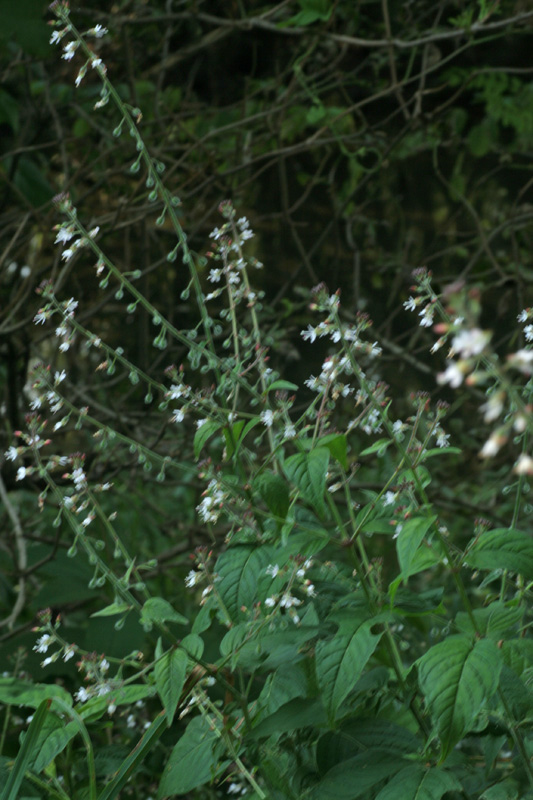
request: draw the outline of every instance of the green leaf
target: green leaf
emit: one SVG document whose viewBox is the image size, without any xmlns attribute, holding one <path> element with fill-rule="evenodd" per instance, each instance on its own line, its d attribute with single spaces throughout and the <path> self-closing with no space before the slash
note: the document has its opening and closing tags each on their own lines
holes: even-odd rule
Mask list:
<svg viewBox="0 0 533 800">
<path fill-rule="evenodd" d="M 208 783 L 225 768 L 225 764 L 220 762 L 224 748 L 220 738 L 206 718 L 199 716 L 191 720 L 184 734 L 179 740 L 172 751 L 162 776 L 157 796 L 159 800 L 176 795 L 185 794 L 202 785 Z"/>
<path fill-rule="evenodd" d="M 180 643 L 181 646 L 193 660 L 201 658 L 204 650 L 204 643 L 200 636 L 195 633 L 190 633 Z"/>
<path fill-rule="evenodd" d="M 331 456 L 337 460 L 345 471 L 348 469 L 347 456 L 347 438 L 345 434 L 330 434 L 319 439 L 319 447 L 326 447 L 330 452 Z"/>
<path fill-rule="evenodd" d="M 183 688 L 185 681 L 188 659 L 187 653 L 180 649 L 171 649 L 159 657 L 159 652 L 161 648 L 160 639 L 155 653 L 158 658 L 155 664 L 154 673 L 156 687 L 165 711 L 168 727 L 172 724 L 173 719 Z"/>
<path fill-rule="evenodd" d="M 289 480 L 296 485 L 304 499 L 308 502 L 324 517 L 325 511 L 325 502 L 324 498 L 326 479 L 330 456 L 330 451 L 324 447 L 318 447 L 308 453 L 298 453 L 288 458 L 284 464 L 284 470 Z"/>
<path fill-rule="evenodd" d="M 384 453 L 387 448 L 392 444 L 392 440 L 387 438 L 382 438 L 373 443 L 372 445 L 362 451 L 359 455 L 361 457 L 373 454 L 374 453 Z"/>
<path fill-rule="evenodd" d="M 272 548 L 263 546 L 258 548 L 242 545 L 238 545 L 227 549 L 219 558 L 216 565 L 216 572 L 220 578 L 217 584 L 217 591 L 233 623 L 239 621 L 242 613 L 241 608 L 251 608 L 261 595 L 258 589 L 261 582 L 271 581 L 271 577 L 266 574 L 266 567 L 273 562 L 273 553 Z"/>
<path fill-rule="evenodd" d="M 475 628 L 469 614 L 465 612 L 460 612 L 456 615 L 455 624 L 460 631 L 472 634 L 477 631 L 483 636 L 498 640 L 507 639 L 516 634 L 515 626 L 519 625 L 524 614 L 524 608 L 518 606 L 508 607 L 503 603 L 496 601 L 482 609 L 474 609 L 472 613 L 475 620 Z"/>
<path fill-rule="evenodd" d="M 95 612 L 89 616 L 94 617 L 103 617 L 112 616 L 116 615 L 123 614 L 131 610 L 132 606 L 124 602 L 115 602 L 96 612 Z"/>
<path fill-rule="evenodd" d="M 326 723 L 326 714 L 322 703 L 318 700 L 296 698 L 281 706 L 277 711 L 260 722 L 252 731 L 252 738 L 264 738 L 276 733 L 290 732 L 308 727 L 318 728 Z"/>
<path fill-rule="evenodd" d="M 182 615 L 174 609 L 170 603 L 161 597 L 153 597 L 146 601 L 142 609 L 140 620 L 141 624 L 162 623 L 169 621 L 184 625 L 188 624 L 188 620 Z"/>
<path fill-rule="evenodd" d="M 376 798 L 376 800 L 418 800 L 439 800 L 446 792 L 453 791 L 461 792 L 462 786 L 453 774 L 438 767 L 426 768 L 421 765 L 413 764 L 402 769 L 386 787 L 380 791 Z"/>
<path fill-rule="evenodd" d="M 271 391 L 285 390 L 292 391 L 297 391 L 299 388 L 299 386 L 291 382 L 284 380 L 276 380 L 268 386 L 263 394 L 266 394 Z"/>
<path fill-rule="evenodd" d="M 25 735 L 11 771 L 7 781 L 0 795 L 0 800 L 15 800 L 27 769 L 30 761 L 34 755 L 40 733 L 48 714 L 52 700 L 46 699 L 40 704 L 35 713 L 28 729 Z"/>
<path fill-rule="evenodd" d="M 274 713 L 282 706 L 294 699 L 300 697 L 305 697 L 307 693 L 307 679 L 301 665 L 287 664 L 280 666 L 273 674 L 269 675 L 257 701 L 261 712 L 261 719 Z"/>
<path fill-rule="evenodd" d="M 487 639 L 476 641 L 469 637 L 460 635 L 451 637 L 432 647 L 418 662 L 419 686 L 425 697 L 425 703 L 437 726 L 442 746 L 442 760 L 444 760 L 460 739 L 472 729 L 477 715 L 483 705 L 494 693 L 497 689 L 502 662 L 499 650 L 491 640 Z"/>
<path fill-rule="evenodd" d="M 111 800 L 117 796 L 139 764 L 141 764 L 145 757 L 157 742 L 163 732 L 165 725 L 165 712 L 161 712 L 143 735 L 140 740 L 121 765 L 118 771 L 105 787 L 99 796 L 97 800 Z"/>
<path fill-rule="evenodd" d="M 465 557 L 466 563 L 478 569 L 506 569 L 522 575 L 528 580 L 533 580 L 533 539 L 525 533 L 519 530 L 510 528 L 500 528 L 483 533 L 468 551 Z"/>
<path fill-rule="evenodd" d="M 236 422 L 230 427 L 223 427 L 223 433 L 226 443 L 227 458 L 231 458 L 234 453 L 238 448 L 239 438 L 246 421 L 241 420 Z"/>
<path fill-rule="evenodd" d="M 369 797 L 371 789 L 395 773 L 400 771 L 405 764 L 404 760 L 400 758 L 391 758 L 391 753 L 378 750 L 364 750 L 366 751 L 337 765 L 328 771 L 321 781 L 314 787 L 311 793 L 312 800 L 356 800 L 361 797 Z M 402 796 L 397 794 L 397 798 Z"/>
<path fill-rule="evenodd" d="M 411 573 L 411 565 L 424 537 L 437 518 L 435 515 L 431 517 L 417 517 L 411 518 L 404 522 L 400 532 L 396 540 L 396 548 L 400 567 L 404 583 L 406 583 Z"/>
<path fill-rule="evenodd" d="M 272 513 L 277 517 L 284 519 L 286 517 L 290 502 L 288 486 L 281 476 L 268 471 L 264 471 L 257 476 L 253 482 L 253 487 L 259 494 Z"/>
<path fill-rule="evenodd" d="M 41 772 L 55 759 L 57 755 L 63 751 L 71 739 L 79 733 L 79 725 L 74 721 L 70 721 L 66 725 L 64 721 L 51 712 L 46 719 L 40 734 L 36 747 L 35 759 L 31 765 L 31 769 L 37 774 Z"/>
<path fill-rule="evenodd" d="M 338 624 L 339 628 L 334 637 L 325 641 L 319 641 L 316 646 L 316 666 L 317 678 L 322 691 L 323 700 L 332 723 L 335 718 L 336 712 L 359 678 L 368 660 L 374 651 L 382 634 L 372 634 L 370 628 L 376 624 L 376 618 L 369 619 L 366 612 L 349 610 L 335 613 L 329 619 Z"/>
<path fill-rule="evenodd" d="M 221 429 L 222 425 L 220 422 L 212 421 L 206 421 L 195 432 L 193 443 L 194 454 L 196 459 L 198 459 L 201 451 L 208 440 L 214 433 Z"/>
<path fill-rule="evenodd" d="M 47 698 L 58 697 L 72 707 L 72 696 L 62 687 L 55 684 L 37 684 L 13 677 L 0 677 L 0 702 L 9 705 L 13 705 L 28 706 L 36 708 Z"/>
<path fill-rule="evenodd" d="M 511 778 L 507 778 L 485 790 L 480 796 L 480 800 L 518 800 L 524 797 L 520 793 L 520 787 L 518 782 Z"/>
</svg>

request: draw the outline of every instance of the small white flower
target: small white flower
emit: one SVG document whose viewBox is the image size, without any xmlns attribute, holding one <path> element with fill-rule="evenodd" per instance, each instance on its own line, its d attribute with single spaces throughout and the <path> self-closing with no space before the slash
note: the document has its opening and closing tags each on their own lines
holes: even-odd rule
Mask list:
<svg viewBox="0 0 533 800">
<path fill-rule="evenodd" d="M 533 325 L 531 324 L 525 326 L 524 330 L 524 334 L 527 341 L 533 341 Z"/>
<path fill-rule="evenodd" d="M 54 377 L 54 384 L 57 385 L 65 380 L 66 376 L 66 372 L 67 371 L 63 370 L 60 372 L 56 371 Z"/>
<path fill-rule="evenodd" d="M 296 435 L 296 430 L 295 426 L 291 423 L 290 423 L 285 426 L 283 437 L 289 439 L 294 438 Z"/>
<path fill-rule="evenodd" d="M 70 41 L 64 48 L 64 52 L 62 58 L 68 61 L 72 59 L 75 53 L 78 46 L 78 43 L 74 41 Z"/>
<path fill-rule="evenodd" d="M 452 388 L 457 388 L 462 384 L 464 377 L 463 373 L 457 363 L 451 361 L 444 372 L 437 375 L 437 381 L 440 385 L 449 383 Z"/>
<path fill-rule="evenodd" d="M 17 448 L 13 446 L 10 446 L 8 450 L 5 452 L 5 456 L 7 460 L 14 461 L 17 459 L 19 453 Z"/>
<path fill-rule="evenodd" d="M 135 728 L 137 723 L 136 724 L 136 719 L 134 715 L 130 714 L 127 718 L 126 723 L 127 721 L 127 727 L 131 729 Z"/>
<path fill-rule="evenodd" d="M 202 573 L 197 571 L 191 570 L 185 579 L 185 584 L 187 588 L 191 588 L 195 586 L 202 578 Z"/>
<path fill-rule="evenodd" d="M 173 414 L 172 419 L 171 417 L 171 422 L 176 423 L 180 423 L 184 420 L 185 416 L 185 415 L 184 411 L 180 409 L 176 409 Z"/>
<path fill-rule="evenodd" d="M 44 668 L 55 661 L 57 659 L 53 656 L 52 656 L 45 658 L 41 663 L 41 667 Z"/>
<path fill-rule="evenodd" d="M 102 66 L 103 64 L 102 59 L 98 58 L 92 58 L 91 63 L 91 67 L 94 69 Z"/>
<path fill-rule="evenodd" d="M 201 428 L 208 420 L 207 418 L 203 418 L 196 421 L 196 425 L 197 429 Z"/>
<path fill-rule="evenodd" d="M 317 332 L 315 328 L 313 328 L 309 323 L 307 330 L 302 330 L 301 335 L 304 340 L 312 343 L 316 340 L 317 336 Z"/>
<path fill-rule="evenodd" d="M 382 502 L 384 506 L 391 505 L 396 502 L 397 497 L 397 493 L 391 491 L 387 491 L 384 496 L 382 500 Z"/>
<path fill-rule="evenodd" d="M 72 256 L 74 252 L 74 248 L 67 248 L 62 252 L 61 257 L 64 260 L 69 260 Z"/>
<path fill-rule="evenodd" d="M 403 303 L 404 308 L 409 311 L 413 311 L 415 310 L 417 306 L 419 301 L 416 299 L 410 296 L 408 300 Z"/>
<path fill-rule="evenodd" d="M 273 565 L 268 565 L 265 571 L 266 573 L 270 575 L 274 578 L 278 575 L 278 574 L 280 570 L 278 563 Z"/>
<path fill-rule="evenodd" d="M 419 312 L 419 316 L 422 318 L 419 324 L 423 327 L 431 327 L 433 323 L 434 309 L 434 305 L 428 304 L 423 310 Z"/>
<path fill-rule="evenodd" d="M 34 323 L 37 324 L 44 324 L 44 323 L 47 319 L 47 314 L 43 311 L 45 310 L 40 310 L 36 316 L 34 318 Z"/>
<path fill-rule="evenodd" d="M 37 641 L 35 645 L 32 649 L 39 653 L 43 653 L 43 654 L 47 652 L 48 648 L 53 642 L 53 638 L 48 634 L 43 634 Z"/>
<path fill-rule="evenodd" d="M 271 607 L 275 606 L 276 602 L 276 598 L 273 596 L 266 598 L 264 602 L 265 606 L 270 607 Z"/>
<path fill-rule="evenodd" d="M 517 318 L 519 322 L 526 322 L 529 318 L 529 311 L 528 309 L 524 309 L 518 314 Z"/>
<path fill-rule="evenodd" d="M 75 697 L 78 702 L 82 703 L 86 702 L 89 698 L 89 692 L 83 687 L 82 687 L 76 692 Z"/>
<path fill-rule="evenodd" d="M 266 427 L 272 427 L 274 420 L 274 411 L 268 409 L 261 412 L 260 417 L 261 420 Z"/>
<path fill-rule="evenodd" d="M 108 33 L 108 29 L 99 24 L 97 24 L 94 28 L 87 32 L 91 34 L 97 38 L 101 38 L 106 34 Z"/>
<path fill-rule="evenodd" d="M 31 410 L 36 410 L 42 407 L 42 399 L 39 397 L 35 397 L 32 401 L 30 405 Z"/>
<path fill-rule="evenodd" d="M 70 348 L 70 343 L 67 341 L 65 341 L 60 344 L 58 348 L 60 352 L 65 352 L 69 350 Z"/>
<path fill-rule="evenodd" d="M 533 460 L 530 456 L 526 454 L 522 454 L 519 458 L 515 465 L 514 470 L 515 474 L 522 475 L 533 475 Z"/>
<path fill-rule="evenodd" d="M 490 334 L 477 328 L 473 328 L 475 329 L 462 331 L 453 338 L 452 343 L 452 348 L 454 352 L 459 354 L 462 358 L 468 358 L 480 355 L 483 351 L 490 338 Z"/>
<path fill-rule="evenodd" d="M 62 32 L 58 31 L 54 31 L 51 36 L 49 42 L 50 44 L 54 44 L 60 42 L 62 38 Z"/>
<path fill-rule="evenodd" d="M 23 480 L 28 472 L 27 468 L 23 467 L 19 467 L 17 471 L 16 478 L 17 481 Z"/>
<path fill-rule="evenodd" d="M 70 298 L 70 300 L 65 304 L 64 309 L 64 313 L 69 316 L 71 316 L 78 306 L 80 304 L 74 298 Z"/>
<path fill-rule="evenodd" d="M 449 438 L 450 434 L 446 434 L 444 431 L 440 430 L 437 437 L 436 443 L 439 448 L 443 448 L 448 446 L 449 442 Z"/>
<path fill-rule="evenodd" d="M 74 645 L 69 645 L 65 650 L 63 656 L 63 660 L 64 662 L 68 662 L 75 654 L 75 649 Z"/>
</svg>

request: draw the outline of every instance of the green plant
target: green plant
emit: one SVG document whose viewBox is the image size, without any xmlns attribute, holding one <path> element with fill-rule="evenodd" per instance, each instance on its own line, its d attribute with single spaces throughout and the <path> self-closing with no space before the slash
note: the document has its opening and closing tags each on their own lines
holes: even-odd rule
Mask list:
<svg viewBox="0 0 533 800">
<path fill-rule="evenodd" d="M 113 656 L 94 652 L 69 639 L 57 614 L 42 612 L 35 651 L 46 655 L 43 667 L 76 659 L 84 682 L 71 691 L 58 683 L 33 683 L 17 671 L 0 679 L 0 697 L 6 705 L 37 708 L 17 755 L 2 761 L 9 778 L 0 797 L 13 800 L 19 793 L 108 799 L 129 791 L 137 795 L 217 797 L 240 792 L 254 798 L 466 798 L 533 797 L 531 728 L 533 657 L 528 606 L 533 578 L 533 543 L 527 532 L 527 477 L 533 473 L 530 445 L 533 350 L 527 344 L 503 361 L 491 348 L 491 335 L 479 327 L 480 304 L 476 295 L 455 286 L 438 295 L 427 270 L 419 270 L 406 309 L 419 313 L 421 326 L 439 334 L 433 352 L 448 344 L 452 352 L 438 383 L 486 388 L 484 423 L 495 426 L 480 453 L 492 459 L 513 439 L 514 480 L 505 487 L 513 501 L 506 525 L 493 528 L 489 520 L 474 519 L 466 532 L 438 502 L 445 483 L 433 464 L 460 465 L 461 449 L 448 446 L 447 403 L 431 404 L 426 394 L 413 395 L 411 411 L 402 418 L 379 375 L 380 348 L 372 338 L 369 317 L 343 313 L 339 296 L 320 284 L 310 292 L 309 311 L 316 315 L 301 334 L 306 342 L 326 345 L 321 370 L 301 387 L 272 369 L 262 320 L 263 298 L 248 274 L 262 265 L 245 254 L 251 226 L 225 201 L 206 256 L 191 251 L 178 214 L 180 203 L 163 181 L 164 165 L 150 155 L 141 134 L 141 112 L 124 101 L 89 43 L 107 32 L 99 25 L 81 35 L 71 22 L 66 2 L 52 5 L 58 21 L 52 39 L 63 45 L 63 59 L 84 55 L 76 85 L 96 72 L 102 84 L 98 108 L 113 103 L 121 117 L 113 136 L 130 137 L 136 150 L 130 173 L 144 172 L 148 202 L 154 204 L 159 228 L 169 222 L 175 238 L 165 259 L 189 272 L 181 300 L 195 302 L 196 320 L 184 330 L 165 317 L 138 287 L 141 270 L 122 271 L 105 253 L 98 229 L 85 226 L 68 194 L 55 198 L 64 220 L 55 230 L 65 262 L 90 252 L 102 290 L 112 287 L 127 316 L 148 313 L 154 330 L 153 347 L 163 355 L 164 368 L 145 371 L 79 320 L 77 299 L 61 300 L 52 282 L 39 287 L 43 302 L 35 323 L 53 326 L 62 354 L 84 341 L 86 354 L 96 353 L 95 372 L 127 381 L 164 422 L 155 444 L 142 437 L 142 423 L 133 431 L 103 422 L 98 413 L 72 399 L 68 369 L 35 366 L 31 415 L 5 456 L 19 465 L 16 478 L 36 477 L 42 483 L 41 506 L 53 509 L 55 527 L 71 532 L 68 553 L 73 562 L 86 557 L 93 571 L 88 587 L 106 591 L 109 603 L 92 616 L 113 619 L 118 632 L 133 618 L 143 631 L 144 647 Z M 158 594 L 152 572 L 157 566 L 129 536 L 112 501 L 132 457 L 162 488 L 172 473 L 202 486 L 196 512 L 211 541 L 195 550 L 194 566 L 184 578 L 191 600 L 173 586 Z M 85 436 L 86 452 L 50 452 L 55 435 L 68 432 Z M 325 4 L 301 4 L 306 26 L 329 15 Z M 533 339 L 528 308 L 520 315 L 526 341 Z M 107 480 L 111 462 L 119 477 Z M 129 731 L 145 728 L 134 742 Z"/>
</svg>

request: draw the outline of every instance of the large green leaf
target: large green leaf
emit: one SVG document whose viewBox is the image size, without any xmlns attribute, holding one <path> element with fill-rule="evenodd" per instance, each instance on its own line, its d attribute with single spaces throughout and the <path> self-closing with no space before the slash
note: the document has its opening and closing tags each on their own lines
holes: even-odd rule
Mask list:
<svg viewBox="0 0 533 800">
<path fill-rule="evenodd" d="M 283 519 L 286 517 L 290 502 L 289 491 L 286 481 L 279 475 L 271 472 L 267 470 L 259 474 L 253 482 L 253 487 L 259 494 L 270 510 L 275 516 Z"/>
<path fill-rule="evenodd" d="M 185 681 L 188 659 L 187 653 L 181 649 L 171 649 L 159 657 L 161 648 L 160 641 L 155 653 L 158 658 L 155 664 L 154 670 L 155 684 L 165 710 L 168 725 L 171 725 L 183 688 Z"/>
<path fill-rule="evenodd" d="M 163 773 L 158 792 L 158 800 L 176 795 L 185 794 L 202 785 L 210 782 L 215 775 L 223 770 L 226 766 L 220 760 L 224 748 L 220 738 L 206 718 L 200 716 L 192 719 L 183 735 L 173 749 Z"/>
<path fill-rule="evenodd" d="M 311 793 L 312 800 L 356 800 L 361 797 L 369 797 L 370 790 L 395 773 L 400 771 L 405 766 L 405 761 L 399 757 L 391 757 L 391 753 L 378 750 L 364 750 L 366 751 L 337 765 L 328 771 L 322 779 L 313 789 Z M 402 795 L 397 795 L 398 799 L 403 799 Z"/>
<path fill-rule="evenodd" d="M 528 580 L 533 580 L 533 539 L 525 533 L 516 529 L 500 528 L 483 533 L 477 540 L 466 554 L 465 559 L 468 564 L 479 569 L 506 569 L 521 574 Z"/>
<path fill-rule="evenodd" d="M 232 622 L 237 622 L 241 616 L 243 607 L 250 610 L 259 597 L 258 586 L 261 582 L 270 582 L 271 578 L 266 573 L 266 567 L 273 562 L 274 554 L 272 548 L 263 546 L 259 548 L 243 545 L 227 548 L 216 563 L 216 572 L 219 578 L 216 585 L 217 591 Z"/>
<path fill-rule="evenodd" d="M 296 485 L 304 499 L 309 503 L 323 516 L 325 512 L 325 502 L 324 498 L 327 472 L 330 458 L 330 450 L 325 447 L 318 447 L 308 453 L 302 452 L 289 457 L 284 464 L 284 470 L 289 480 Z"/>
<path fill-rule="evenodd" d="M 330 620 L 338 624 L 338 632 L 330 639 L 318 642 L 316 648 L 316 665 L 317 679 L 322 690 L 324 704 L 328 711 L 330 720 L 334 720 L 337 710 L 359 678 L 368 660 L 374 651 L 382 634 L 373 634 L 370 629 L 376 622 L 376 618 L 369 619 L 365 611 L 342 611 L 331 616 Z"/>
<path fill-rule="evenodd" d="M 58 697 L 69 705 L 72 705 L 72 697 L 64 688 L 56 684 L 37 684 L 13 677 L 0 677 L 0 702 L 7 705 L 28 706 L 36 708 L 47 698 Z"/>
<path fill-rule="evenodd" d="M 442 760 L 444 760 L 456 743 L 472 728 L 478 713 L 484 704 L 494 693 L 497 689 L 502 662 L 500 653 L 494 642 L 488 639 L 475 640 L 471 637 L 459 635 L 449 638 L 431 648 L 418 662 L 419 686 L 425 697 L 426 706 L 435 722 L 440 736 L 442 748 Z"/>
<path fill-rule="evenodd" d="M 412 574 L 411 569 L 414 558 L 426 534 L 437 518 L 435 515 L 431 517 L 417 517 L 411 518 L 404 522 L 400 532 L 396 540 L 396 546 L 398 558 L 403 580 L 407 582 L 408 577 Z"/>
<path fill-rule="evenodd" d="M 388 785 L 377 794 L 376 800 L 426 800 L 439 800 L 447 791 L 461 791 L 462 786 L 453 774 L 438 767 L 427 768 L 413 763 L 401 770 Z"/>
</svg>

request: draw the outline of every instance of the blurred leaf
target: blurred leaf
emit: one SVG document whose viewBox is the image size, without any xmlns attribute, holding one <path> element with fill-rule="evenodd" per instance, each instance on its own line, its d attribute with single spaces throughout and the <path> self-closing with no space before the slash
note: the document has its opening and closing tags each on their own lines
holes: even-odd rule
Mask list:
<svg viewBox="0 0 533 800">
<path fill-rule="evenodd" d="M 528 580 L 533 580 L 533 539 L 521 531 L 510 528 L 502 528 L 488 531 L 479 536 L 465 556 L 466 563 L 478 569 L 506 569 L 522 575 Z"/>
<path fill-rule="evenodd" d="M 330 451 L 324 447 L 318 447 L 307 453 L 298 453 L 288 458 L 284 463 L 284 470 L 288 478 L 300 491 L 303 498 L 308 502 L 323 516 L 325 512 L 325 502 L 324 498 L 326 479 L 330 456 Z"/>
<path fill-rule="evenodd" d="M 222 772 L 226 764 L 220 760 L 224 750 L 222 741 L 206 718 L 200 716 L 192 719 L 189 723 L 185 732 L 173 749 L 165 768 L 160 782 L 157 796 L 159 800 L 176 795 L 183 795 L 204 784 L 210 783 L 214 777 Z"/>
<path fill-rule="evenodd" d="M 168 601 L 160 597 L 152 597 L 145 602 L 142 609 L 140 620 L 141 624 L 158 622 L 163 623 L 169 621 L 184 625 L 190 624 L 189 622 L 183 615 L 176 611 Z"/>
<path fill-rule="evenodd" d="M 447 792 L 455 791 L 462 792 L 462 786 L 453 774 L 438 767 L 425 768 L 421 765 L 413 764 L 402 769 L 386 787 L 380 791 L 375 800 L 396 800 L 400 797 L 404 800 L 439 800 Z"/>
<path fill-rule="evenodd" d="M 161 655 L 160 639 L 156 651 L 157 660 L 154 669 L 155 684 L 165 710 L 168 727 L 172 724 L 175 712 L 184 686 L 188 661 L 188 654 L 181 649 L 172 649 Z"/>
</svg>

